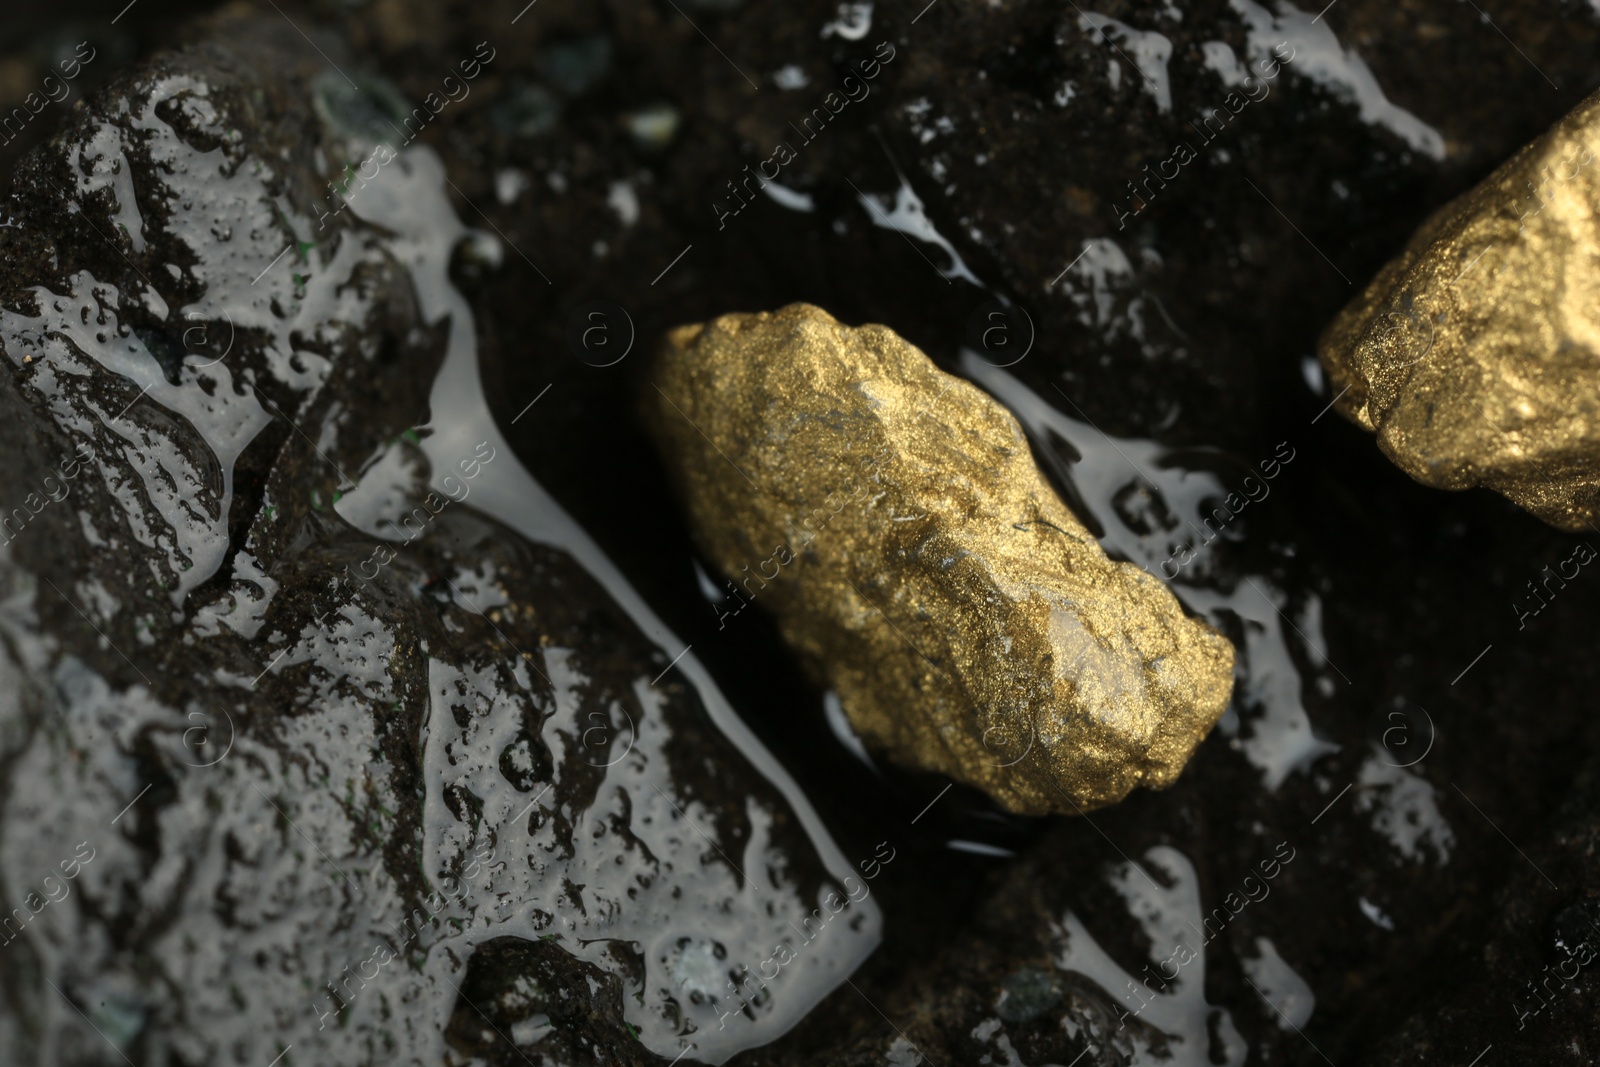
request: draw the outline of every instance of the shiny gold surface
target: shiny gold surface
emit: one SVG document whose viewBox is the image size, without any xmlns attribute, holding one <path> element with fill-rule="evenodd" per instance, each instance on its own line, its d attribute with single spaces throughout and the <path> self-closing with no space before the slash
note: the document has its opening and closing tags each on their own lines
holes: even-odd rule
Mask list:
<svg viewBox="0 0 1600 1067">
<path fill-rule="evenodd" d="M 1332 378 L 1341 413 L 1377 434 L 1380 447 L 1403 470 L 1426 485 L 1454 489 L 1487 485 L 1555 526 L 1577 531 L 1595 520 L 1600 501 L 1600 216 L 1600 100 L 1592 96 L 1470 191 L 1429 218 L 1398 259 L 1387 265 L 1361 296 L 1342 312 L 1320 340 L 1319 353 Z"/>
<path fill-rule="evenodd" d="M 895 759 L 976 785 L 1017 813 L 1074 812 L 1116 803 L 1136 786 L 1167 787 L 1229 703 L 1234 649 L 1224 637 L 1188 618 L 1162 582 L 1131 564 L 1112 562 L 1044 480 L 1016 421 L 986 393 L 939 370 L 923 353 L 883 326 L 845 327 L 816 307 L 795 304 L 774 313 L 730 316 L 673 331 L 665 345 L 646 412 L 704 549 L 729 580 L 723 625 L 750 603 L 774 613 L 787 640 L 819 680 L 833 687 L 857 732 Z"/>
</svg>

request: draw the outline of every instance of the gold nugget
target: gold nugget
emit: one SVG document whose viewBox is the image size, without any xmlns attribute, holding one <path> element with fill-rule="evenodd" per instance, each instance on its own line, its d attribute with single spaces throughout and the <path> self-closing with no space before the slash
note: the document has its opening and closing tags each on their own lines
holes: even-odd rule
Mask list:
<svg viewBox="0 0 1600 1067">
<path fill-rule="evenodd" d="M 1121 801 L 1135 786 L 1167 787 L 1229 704 L 1234 650 L 1225 638 L 1186 615 L 1162 582 L 1134 565 L 1113 562 L 1042 478 L 1017 421 L 986 393 L 938 369 L 925 354 L 882 325 L 847 328 L 818 308 L 795 304 L 774 313 L 736 314 L 670 333 L 646 413 L 705 551 L 728 578 L 734 604 L 759 603 L 775 615 L 787 640 L 819 681 L 834 688 L 855 729 L 870 743 L 903 763 L 943 773 L 984 790 L 1012 811 L 1035 814 L 1089 810 Z"/>
<path fill-rule="evenodd" d="M 1480 484 L 1498 491 L 1552 525 L 1577 531 L 1595 520 L 1600 501 L 1600 126 L 1600 93 L 1592 96 L 1471 190 L 1431 216 L 1405 249 L 1331 325 L 1318 345 L 1343 414 L 1377 434 L 1380 448 L 1410 476 L 1430 486 L 1460 490 Z"/>
</svg>

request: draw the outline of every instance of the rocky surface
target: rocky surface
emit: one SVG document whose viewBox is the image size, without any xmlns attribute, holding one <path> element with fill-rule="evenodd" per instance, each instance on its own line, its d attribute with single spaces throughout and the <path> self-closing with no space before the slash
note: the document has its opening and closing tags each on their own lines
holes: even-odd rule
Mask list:
<svg viewBox="0 0 1600 1067">
<path fill-rule="evenodd" d="M 893 855 L 870 888 L 886 919 L 879 952 L 782 1040 L 740 1054 L 743 1063 L 1028 1063 L 1151 1062 L 1158 1047 L 1263 1063 L 1460 1062 L 1586 1063 L 1594 1057 L 1592 965 L 1537 1016 L 1525 980 L 1566 965 L 1552 938 L 1595 893 L 1583 831 L 1594 807 L 1577 774 L 1587 759 L 1596 592 L 1589 575 L 1551 579 L 1578 544 L 1487 494 L 1444 495 L 1413 483 L 1325 408 L 1335 393 L 1308 362 L 1319 331 L 1432 211 L 1472 185 L 1595 89 L 1596 18 L 1587 4 L 1507 4 L 1486 25 L 1472 6 L 1344 0 L 1328 11 L 1220 3 L 1084 8 L 954 0 L 842 13 L 834 1 L 791 5 L 543 1 L 522 13 L 463 2 L 276 3 L 356 80 L 382 72 L 415 107 L 485 41 L 496 58 L 419 136 L 445 160 L 458 214 L 506 241 L 463 245 L 452 278 L 470 298 L 491 406 L 519 456 L 594 536 L 687 644 L 791 772 L 856 865 Z M 720 631 L 681 517 L 633 413 L 650 388 L 641 354 L 671 326 L 801 300 L 828 307 L 845 323 L 882 322 L 997 395 L 1017 414 L 1059 490 L 1112 555 L 1141 562 L 1241 649 L 1236 704 L 1177 785 L 1067 825 L 1012 819 L 947 781 L 865 763 L 757 612 Z M 457 1004 L 446 1032 L 453 1056 L 576 1063 L 629 1052 L 604 975 L 578 969 L 544 942 L 483 940 L 461 988 L 523 1051 L 488 1044 L 478 1012 Z M 25 857 L 42 880 L 143 787 L 130 776 L 111 798 L 77 784 L 28 787 L 86 825 Z M 1239 913 L 1205 950 L 1203 984 L 1148 908 L 1188 886 L 1191 867 L 1202 920 L 1220 906 Z M 109 854 L 102 850 L 34 921 L 108 946 L 80 960 L 128 960 L 109 935 L 139 928 L 71 910 Z M 780 170 L 789 200 L 752 179 L 777 143 L 871 59 L 881 68 Z M 32 594 L 108 680 L 144 686 L 67 605 Z M 11 509 L 73 454 L 65 439 L 6 469 Z M 82 1062 L 122 1061 L 62 1003 L 49 1026 Z M 99 899 L 127 900 L 162 855 L 169 886 L 193 877 L 176 839 Z M 48 1012 L 27 972 L 8 980 L 11 1033 Z M 508 984 L 549 964 L 563 969 L 548 1009 L 531 1007 Z M 84 542 L 64 533 L 36 545 L 76 577 Z M 251 811 L 309 866 L 318 858 L 258 799 Z M 131 34 L 140 48 L 213 32 L 149 23 Z M 170 993 L 152 1034 L 201 1026 Z M 1133 216 L 1130 181 L 1180 166 Z M 294 1023 L 243 1030 L 271 1059 Z M 70 990 L 106 1029 L 121 1000 Z M 1179 964 L 1173 995 L 1116 1026 Z M 1232 115 L 1218 138 L 1183 131 L 1217 107 Z M 416 419 L 379 403 L 370 419 L 394 436 Z M 155 788 L 119 820 L 147 843 L 165 822 L 135 823 Z M 1313 991 L 1314 1009 L 1270 959 L 1259 938 Z M 288 814 L 326 849 L 317 816 L 287 803 Z M 1268 883 L 1262 867 L 1283 843 L 1296 853 Z M 51 757 L 48 774 L 83 774 L 81 759 Z M 316 743 L 371 772 L 325 729 Z M 326 199 L 329 174 L 309 166 L 308 192 Z M 27 264 L 8 286 L 38 284 L 48 271 Z M 527 1026 L 541 1011 L 564 1024 L 548 1035 Z M 218 810 L 248 801 L 218 785 Z M 302 94 L 331 68 L 304 67 Z M 137 661 L 140 648 L 94 618 Z M 88 612 L 92 598 L 57 581 Z"/>
<path fill-rule="evenodd" d="M 1358 515 L 1329 471 L 1300 454 L 1278 474 L 1250 536 L 1213 546 L 1173 584 L 1182 601 L 1226 622 L 1243 654 L 1238 703 L 1171 791 L 1141 795 L 1032 841 L 1018 861 L 997 860 L 991 887 L 931 950 L 896 937 L 896 922 L 914 922 L 917 893 L 886 897 L 888 944 L 921 964 L 902 978 L 876 959 L 856 984 L 899 1029 L 869 1016 L 818 1062 L 923 1062 L 1144 1063 L 1392 1062 L 1398 1051 L 1468 1062 L 1488 1044 L 1574 1066 L 1590 1056 L 1593 990 L 1580 979 L 1563 988 L 1562 1023 L 1519 1032 L 1516 1015 L 1537 1003 L 1500 979 L 1567 959 L 1550 939 L 1597 896 L 1586 844 L 1595 813 L 1578 772 L 1594 738 L 1579 694 L 1595 681 L 1592 665 L 1560 648 L 1596 608 L 1596 590 L 1577 582 L 1519 630 L 1513 599 L 1522 575 L 1497 562 L 1471 584 L 1458 579 L 1476 561 L 1548 556 L 1569 550 L 1568 539 L 1491 500 L 1417 510 L 1406 528 L 1332 523 L 1335 514 Z M 1106 548 L 1159 569 L 1165 532 L 1149 515 L 1201 523 L 1226 484 L 1249 476 L 1196 455 L 1104 436 L 1018 391 L 1019 383 L 977 361 L 972 373 L 1008 401 L 1035 438 L 1057 439 L 1058 471 L 1102 529 Z M 913 805 L 894 824 L 905 834 L 1018 847 L 1019 841 L 948 798 L 924 818 Z M 1430 495 L 1392 472 L 1384 507 Z M 1308 564 L 1263 548 L 1290 527 Z M 1517 714 L 1531 685 L 1544 694 L 1541 715 Z M 1398 550 L 1419 536 L 1435 545 L 1420 561 Z M 1541 886 L 1510 911 L 1502 903 L 1532 880 Z M 1448 1003 L 1452 1025 L 1417 1027 Z M 1390 546 L 1379 561 L 1345 537 Z M 1384 462 L 1375 455 L 1362 474 L 1383 481 Z M 1565 803 L 1566 821 L 1552 829 L 1547 814 Z M 1315 738 L 1290 727 L 1297 711 Z"/>
<path fill-rule="evenodd" d="M 382 99 L 329 86 L 322 57 L 286 24 L 225 20 L 205 44 L 124 75 L 24 164 L 5 229 L 0 341 L 11 374 L 3 394 L 5 790 L 0 821 L 9 920 L 0 1047 L 7 1062 L 270 1063 L 444 1063 L 533 1042 L 562 1062 L 721 1060 L 790 1026 L 878 940 L 877 905 L 756 742 L 713 721 L 721 697 L 656 645 L 581 537 L 526 539 L 495 520 L 483 495 L 538 493 L 486 416 L 464 421 L 441 400 L 466 321 L 437 313 L 451 243 L 472 240 L 449 213 L 437 162 L 426 148 L 385 157 L 372 148 Z M 778 978 L 755 990 L 734 985 L 782 944 L 793 949 Z M 317 196 L 345 158 L 363 161 L 326 201 Z"/>
</svg>

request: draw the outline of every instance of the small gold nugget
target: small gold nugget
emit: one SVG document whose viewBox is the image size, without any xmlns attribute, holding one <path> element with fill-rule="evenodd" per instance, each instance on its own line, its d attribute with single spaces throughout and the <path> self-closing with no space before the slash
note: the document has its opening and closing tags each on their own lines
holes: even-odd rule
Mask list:
<svg viewBox="0 0 1600 1067">
<path fill-rule="evenodd" d="M 1133 564 L 1112 562 L 1040 475 L 1016 419 L 983 391 L 938 369 L 926 355 L 882 325 L 847 328 L 818 308 L 796 304 L 774 313 L 729 315 L 670 333 L 646 413 L 704 549 L 730 581 L 729 613 L 750 602 L 765 605 L 817 680 L 834 688 L 857 732 L 904 764 L 940 772 L 984 790 L 1012 811 L 1035 814 L 1089 810 L 1118 802 L 1136 786 L 1167 787 L 1229 704 L 1234 649 L 1224 637 L 1188 617 L 1162 582 Z"/>
<path fill-rule="evenodd" d="M 1343 414 L 1377 435 L 1380 448 L 1410 476 L 1430 486 L 1460 490 L 1480 484 L 1498 491 L 1552 525 L 1576 531 L 1596 520 L 1600 502 L 1600 96 L 1596 93 L 1468 192 L 1432 215 L 1405 249 L 1331 325 L 1318 345 Z"/>
</svg>

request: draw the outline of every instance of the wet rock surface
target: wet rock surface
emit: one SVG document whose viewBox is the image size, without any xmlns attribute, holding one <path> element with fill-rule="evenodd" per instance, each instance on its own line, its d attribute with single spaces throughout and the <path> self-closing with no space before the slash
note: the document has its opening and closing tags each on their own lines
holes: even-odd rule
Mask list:
<svg viewBox="0 0 1600 1067">
<path fill-rule="evenodd" d="M 5 1059 L 17 1062 L 95 1062 L 117 1053 L 150 1063 L 440 1063 L 521 1041 L 572 1062 L 667 1060 L 691 1049 L 710 1063 L 790 1026 L 877 941 L 877 909 L 807 810 L 797 811 L 758 744 L 720 731 L 687 664 L 678 673 L 575 538 L 528 541 L 486 515 L 481 495 L 517 490 L 517 463 L 488 419 L 465 425 L 443 404 L 463 321 L 438 315 L 444 254 L 460 234 L 429 149 L 387 158 L 403 209 L 347 184 L 336 212 L 310 215 L 321 172 L 353 150 L 366 111 L 331 106 L 327 125 L 304 90 L 326 61 L 289 27 L 245 19 L 221 23 L 211 42 L 126 76 L 25 163 L 7 228 L 0 333 L 12 378 L 4 395 L 6 534 L 6 899 L 18 905 L 7 933 Z M 777 980 L 740 996 L 733 980 L 784 944 L 797 948 Z"/>
<path fill-rule="evenodd" d="M 1507 5 L 1487 26 L 1471 6 L 1343 1 L 1329 11 L 1222 4 L 1064 9 L 1052 4 L 768 5 L 539 4 L 522 13 L 466 3 L 286 4 L 281 9 L 357 81 L 382 74 L 414 108 L 486 40 L 496 58 L 419 136 L 444 158 L 458 214 L 506 243 L 462 248 L 453 276 L 469 298 L 493 412 L 520 457 L 614 559 L 787 767 L 856 866 L 873 861 L 885 941 L 868 963 L 781 1040 L 739 1054 L 743 1063 L 1164 1062 L 1461 1062 L 1587 1063 L 1595 1056 L 1593 965 L 1535 999 L 1529 988 L 1584 955 L 1574 926 L 1600 887 L 1589 864 L 1592 641 L 1598 586 L 1560 567 L 1582 544 L 1486 494 L 1442 494 L 1415 484 L 1326 408 L 1335 393 L 1307 362 L 1321 329 L 1426 217 L 1544 130 L 1594 88 L 1595 16 L 1586 6 Z M 1175 788 L 1069 824 L 1009 819 L 961 788 L 863 761 L 760 614 L 745 612 L 721 634 L 682 521 L 633 412 L 650 387 L 640 354 L 672 325 L 802 300 L 828 307 L 845 323 L 883 322 L 1008 404 L 1067 499 L 1113 555 L 1143 564 L 1241 648 L 1234 706 Z M 55 591 L 20 576 L 7 651 L 28 681 L 8 692 L 7 887 L 19 907 L 31 881 L 80 862 L 71 895 L 29 920 L 41 933 L 0 948 L 60 962 L 7 973 L 6 1040 L 47 1062 L 122 1062 L 40 978 L 48 976 L 109 1035 L 184 1047 L 165 1062 L 209 1062 L 206 1041 L 246 1041 L 244 1062 L 270 1062 L 300 1023 L 242 1028 L 219 983 L 183 988 L 129 948 L 142 893 L 179 944 L 185 901 L 216 898 L 213 858 L 290 924 L 265 952 L 316 954 L 329 979 L 372 958 L 375 938 L 337 920 L 350 889 L 254 791 L 226 783 L 184 793 L 177 753 L 203 763 L 193 677 L 170 590 L 138 593 L 152 564 L 172 587 L 208 538 L 122 545 L 94 575 L 119 597 L 113 610 L 84 584 L 83 473 L 16 538 L 13 572 L 47 575 L 149 674 L 147 683 Z M 475 962 L 434 964 L 467 992 L 440 1023 L 449 1055 L 498 1063 L 650 1060 L 629 1032 L 626 968 L 570 955 L 569 945 L 471 927 Z M 378 846 L 394 888 L 377 893 L 351 843 L 373 805 L 337 810 L 307 749 L 385 801 L 420 787 L 297 707 L 321 707 L 312 662 L 285 660 L 229 703 L 242 737 L 302 737 L 302 776 L 275 790 L 288 756 L 227 757 L 213 772 L 247 773 L 358 882 L 390 919 L 425 897 L 420 799 Z M 397 341 L 380 403 L 365 363 L 333 360 L 328 382 L 285 383 L 259 363 L 255 383 L 347 471 L 417 420 L 440 341 Z M 93 167 L 54 160 L 55 194 L 20 172 L 14 185 L 58 231 L 57 257 L 116 284 L 118 319 L 156 315 L 121 256 L 61 207 L 71 194 L 109 235 L 116 173 Z M 274 415 L 282 459 L 239 454 L 235 495 L 322 520 L 340 480 Z M 8 389 L 6 507 L 16 508 L 74 453 L 66 430 L 34 440 L 44 408 Z M 436 521 L 477 547 L 400 554 L 451 566 L 535 573 L 499 526 L 453 506 Z M 455 604 L 408 616 L 398 592 L 355 613 L 401 635 L 459 625 L 456 665 L 487 655 L 481 616 Z M 325 600 L 278 576 L 315 573 L 309 539 L 280 545 L 264 636 L 316 617 Z M 380 268 L 347 340 L 440 329 Z M 526 652 L 513 604 L 595 610 L 579 579 L 507 604 L 447 571 Z M 87 294 L 38 246 L 8 260 L 5 289 Z M 214 453 L 175 436 L 159 470 L 208 469 L 212 488 L 184 529 L 219 529 Z M 132 774 L 118 747 L 78 740 L 102 707 L 104 737 L 141 713 L 158 718 Z M 654 678 L 676 652 L 638 637 L 615 693 Z M 120 245 L 182 321 L 157 265 L 188 262 L 151 232 L 146 254 Z M 263 981 L 240 992 L 271 1002 L 292 980 L 253 961 L 254 941 L 224 960 Z M 69 651 L 120 698 L 95 703 L 53 676 Z M 77 299 L 64 312 L 30 300 L 7 309 L 81 338 Z M 1221 907 L 1229 920 L 1204 946 L 1183 941 L 1157 909 L 1205 923 Z M 255 853 L 186 843 L 217 825 L 233 811 Z M 796 149 L 773 190 L 752 179 L 781 137 Z M 301 165 L 306 197 L 327 200 L 332 161 Z M 282 470 L 283 498 L 256 497 L 249 473 Z M 271 663 L 252 648 L 226 670 L 248 683 Z M 330 68 L 306 57 L 292 109 Z M 374 541 L 333 526 L 360 546 L 327 562 L 359 567 Z M 696 763 L 669 760 L 684 790 L 707 788 Z M 221 601 L 216 578 L 194 581 L 185 604 Z M 420 709 L 406 726 L 362 729 L 419 743 Z M 243 608 L 266 596 L 235 562 Z M 95 403 L 115 417 L 143 379 Z M 99 421 L 93 464 L 122 448 Z M 298 985 L 292 1012 L 314 1031 L 309 989 Z M 126 417 L 158 415 L 161 382 Z M 839 108 L 848 73 L 872 92 Z M 1229 114 L 1220 136 L 1196 130 L 1217 107 Z M 98 504 L 100 537 L 128 507 Z M 334 397 L 370 403 L 338 424 Z M 613 43 L 607 64 L 582 44 L 599 34 Z M 785 133 L 822 107 L 825 127 Z M 292 291 L 290 253 L 271 292 Z M 141 48 L 176 37 L 141 28 Z"/>
</svg>

